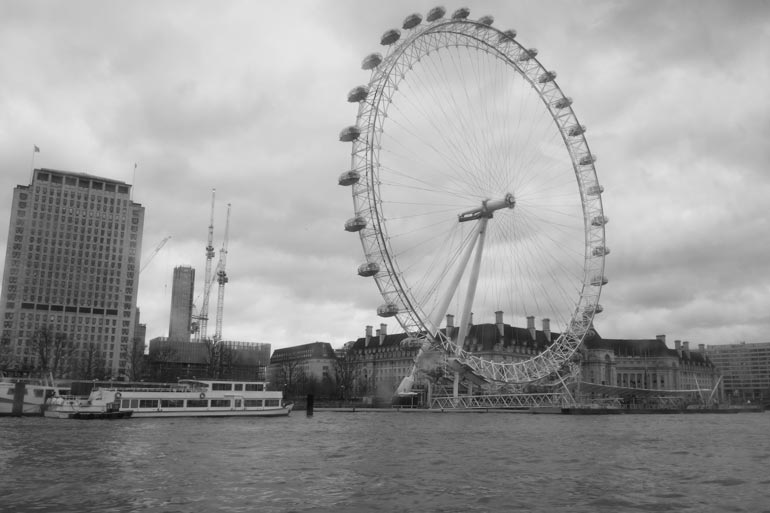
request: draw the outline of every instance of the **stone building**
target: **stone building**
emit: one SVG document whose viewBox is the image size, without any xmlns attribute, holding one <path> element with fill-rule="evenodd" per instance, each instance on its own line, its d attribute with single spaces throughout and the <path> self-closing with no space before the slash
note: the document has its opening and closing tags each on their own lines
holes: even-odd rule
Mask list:
<svg viewBox="0 0 770 513">
<path fill-rule="evenodd" d="M 335 351 L 328 342 L 313 342 L 305 344 L 275 350 L 270 358 L 270 362 L 267 372 L 268 380 L 272 389 L 280 389 L 295 397 L 311 393 L 319 394 L 327 398 L 335 397 L 335 365 L 337 358 Z"/>
</svg>

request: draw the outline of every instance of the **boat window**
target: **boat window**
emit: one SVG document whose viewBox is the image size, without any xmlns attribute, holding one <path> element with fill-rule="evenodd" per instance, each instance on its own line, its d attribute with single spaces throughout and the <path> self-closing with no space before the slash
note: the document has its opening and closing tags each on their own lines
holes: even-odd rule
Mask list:
<svg viewBox="0 0 770 513">
<path fill-rule="evenodd" d="M 14 395 L 15 391 L 15 389 L 13 388 L 8 388 L 7 393 L 7 395 Z"/>
<path fill-rule="evenodd" d="M 230 399 L 212 399 L 211 402 L 210 406 L 213 407 L 230 407 Z"/>
<path fill-rule="evenodd" d="M 245 385 L 245 390 L 248 391 L 262 391 L 264 388 L 262 383 L 248 383 L 246 384 Z"/>
<path fill-rule="evenodd" d="M 43 389 L 35 389 L 34 392 L 34 396 L 37 397 L 42 397 L 44 392 Z"/>
<path fill-rule="evenodd" d="M 130 408 L 130 400 L 126 399 L 121 401 L 121 408 Z"/>
<path fill-rule="evenodd" d="M 140 401 L 139 399 L 139 408 L 157 408 L 158 406 L 158 400 L 145 399 L 141 399 Z"/>
<path fill-rule="evenodd" d="M 138 408 L 139 401 L 136 399 L 132 399 L 130 402 L 130 407 L 133 408 Z"/>
<path fill-rule="evenodd" d="M 217 391 L 228 391 L 232 389 L 232 384 L 230 383 L 213 383 L 212 386 L 212 390 Z"/>
<path fill-rule="evenodd" d="M 262 400 L 260 399 L 248 399 L 244 400 L 245 407 L 262 407 Z"/>
<path fill-rule="evenodd" d="M 174 400 L 165 399 L 161 400 L 161 407 L 166 408 L 183 408 L 184 406 L 184 400 Z"/>
<path fill-rule="evenodd" d="M 243 389 L 243 385 L 242 383 L 238 383 L 234 385 L 234 390 L 237 391 L 242 391 Z"/>
<path fill-rule="evenodd" d="M 208 400 L 197 400 L 189 399 L 191 400 L 187 400 L 187 407 L 190 408 L 207 407 L 208 405 Z"/>
<path fill-rule="evenodd" d="M 240 399 L 236 399 L 235 402 L 235 406 L 236 408 L 240 408 L 241 406 L 241 401 Z"/>
<path fill-rule="evenodd" d="M 268 407 L 275 407 L 279 406 L 279 400 L 277 399 L 266 399 L 265 402 L 265 406 Z"/>
</svg>

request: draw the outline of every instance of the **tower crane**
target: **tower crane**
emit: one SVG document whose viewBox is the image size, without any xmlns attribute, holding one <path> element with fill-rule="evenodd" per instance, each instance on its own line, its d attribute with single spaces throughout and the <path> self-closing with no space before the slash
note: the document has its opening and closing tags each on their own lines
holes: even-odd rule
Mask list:
<svg viewBox="0 0 770 513">
<path fill-rule="evenodd" d="M 222 337 L 222 323 L 225 285 L 229 280 L 226 273 L 226 262 L 229 233 L 229 226 L 231 205 L 228 204 L 224 239 L 222 247 L 220 250 L 220 256 L 217 269 L 218 292 L 216 318 L 216 324 L 214 338 L 214 342 L 220 342 Z"/>
<path fill-rule="evenodd" d="M 214 214 L 215 198 L 215 189 L 212 189 L 210 223 L 209 222 L 207 245 L 205 249 L 206 253 L 206 260 L 204 282 L 204 292 L 202 305 L 198 317 L 198 330 L 196 339 L 203 340 L 207 339 L 207 328 L 209 299 L 212 281 L 211 272 L 212 260 L 215 255 L 213 244 Z"/>
<path fill-rule="evenodd" d="M 169 240 L 173 237 L 169 236 L 160 241 L 160 242 L 146 260 L 144 264 L 140 267 L 139 273 L 141 273 L 149 264 L 152 260 L 157 254 L 164 246 L 168 240 Z"/>
</svg>

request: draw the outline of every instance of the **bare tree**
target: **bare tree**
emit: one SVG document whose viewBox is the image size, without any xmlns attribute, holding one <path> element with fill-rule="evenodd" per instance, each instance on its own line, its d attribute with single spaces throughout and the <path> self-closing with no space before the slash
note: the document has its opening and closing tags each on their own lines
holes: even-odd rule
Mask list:
<svg viewBox="0 0 770 513">
<path fill-rule="evenodd" d="M 128 359 L 126 372 L 127 376 L 130 381 L 139 381 L 146 371 L 145 345 L 143 340 L 139 337 L 134 337 L 133 343 L 130 347 L 127 355 Z"/>
<path fill-rule="evenodd" d="M 89 343 L 83 347 L 79 357 L 75 363 L 74 368 L 74 374 L 78 379 L 89 380 L 100 379 L 104 377 L 106 362 L 101 352 L 95 343 Z"/>
<path fill-rule="evenodd" d="M 50 373 L 56 377 L 60 368 L 74 352 L 74 346 L 66 334 L 59 332 L 55 332 L 50 325 L 43 325 L 33 333 L 32 343 L 33 350 L 37 357 L 37 370 L 44 374 Z"/>
<path fill-rule="evenodd" d="M 0 338 L 0 372 L 4 372 L 9 370 L 15 366 L 15 358 L 11 344 L 9 335 L 4 332 Z"/>
<path fill-rule="evenodd" d="M 354 392 L 354 387 L 361 373 L 361 363 L 354 358 L 352 353 L 347 351 L 343 357 L 336 359 L 334 367 L 336 385 L 338 389 L 341 400 L 348 400 Z"/>
<path fill-rule="evenodd" d="M 283 386 L 287 394 L 294 396 L 300 392 L 299 388 L 306 381 L 304 369 L 299 360 L 286 360 L 280 364 L 278 380 Z"/>
</svg>

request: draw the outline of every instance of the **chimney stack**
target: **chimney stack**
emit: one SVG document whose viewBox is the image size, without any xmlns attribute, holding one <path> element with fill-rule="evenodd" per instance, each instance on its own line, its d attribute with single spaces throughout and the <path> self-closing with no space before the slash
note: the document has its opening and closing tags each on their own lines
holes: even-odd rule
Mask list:
<svg viewBox="0 0 770 513">
<path fill-rule="evenodd" d="M 542 326 L 543 332 L 545 337 L 548 342 L 551 342 L 550 320 L 549 318 L 548 318 L 543 318 L 542 321 Z"/>
<path fill-rule="evenodd" d="M 536 339 L 535 318 L 534 316 L 527 316 L 527 328 L 529 331 L 532 339 L 534 340 Z"/>
<path fill-rule="evenodd" d="M 660 334 L 662 335 L 656 335 L 656 339 L 659 341 L 663 342 L 665 345 L 666 341 L 666 335 L 664 334 Z"/>
<path fill-rule="evenodd" d="M 380 329 L 378 330 L 379 338 L 379 345 L 382 345 L 387 334 L 387 324 L 383 323 L 380 324 Z"/>
<path fill-rule="evenodd" d="M 496 312 L 495 313 L 496 319 L 496 323 L 500 337 L 504 337 L 504 328 L 503 313 L 502 311 L 498 311 Z"/>
<path fill-rule="evenodd" d="M 698 351 L 701 353 L 705 353 L 705 344 L 698 344 Z"/>
<path fill-rule="evenodd" d="M 682 346 L 683 352 L 684 352 L 689 355 L 689 341 L 683 341 Z"/>
<path fill-rule="evenodd" d="M 365 336 L 365 347 L 368 347 L 371 339 L 372 337 L 372 331 L 373 327 L 371 325 L 367 325 L 366 327 Z"/>
<path fill-rule="evenodd" d="M 681 340 L 675 340 L 675 349 L 677 352 L 681 352 Z"/>
</svg>

